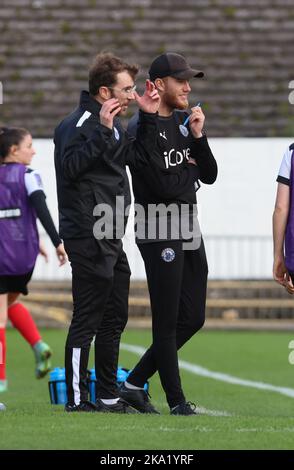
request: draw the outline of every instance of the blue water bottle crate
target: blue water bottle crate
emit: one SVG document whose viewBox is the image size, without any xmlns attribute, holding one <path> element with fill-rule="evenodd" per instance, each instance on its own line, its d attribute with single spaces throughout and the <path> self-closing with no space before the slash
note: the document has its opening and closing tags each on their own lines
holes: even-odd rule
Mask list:
<svg viewBox="0 0 294 470">
<path fill-rule="evenodd" d="M 67 391 L 65 379 L 65 368 L 56 367 L 50 372 L 49 381 L 49 391 L 51 404 L 58 405 L 63 405 L 67 403 Z M 96 378 L 95 369 L 93 368 L 88 371 L 88 382 L 89 400 L 95 404 L 96 398 L 96 385 L 97 381 Z M 119 386 L 126 381 L 131 371 L 131 370 L 119 366 L 117 370 L 117 383 Z M 147 392 L 150 384 L 146 382 L 144 388 Z"/>
</svg>

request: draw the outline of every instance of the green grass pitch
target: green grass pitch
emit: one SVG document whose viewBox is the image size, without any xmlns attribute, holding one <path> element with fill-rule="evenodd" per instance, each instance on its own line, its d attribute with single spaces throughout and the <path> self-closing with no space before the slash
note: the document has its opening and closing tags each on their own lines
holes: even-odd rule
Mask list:
<svg viewBox="0 0 294 470">
<path fill-rule="evenodd" d="M 7 364 L 9 391 L 0 395 L 0 402 L 7 404 L 7 410 L 0 413 L 0 449 L 92 449 L 96 450 L 133 449 L 190 450 L 211 449 L 294 449 L 294 399 L 276 392 L 228 383 L 209 377 L 200 376 L 186 370 L 181 372 L 183 386 L 187 400 L 194 402 L 200 407 L 201 415 L 182 417 L 170 416 L 157 374 L 151 379 L 150 390 L 152 401 L 161 412 L 161 416 L 93 414 L 66 414 L 61 406 L 53 406 L 49 404 L 48 378 L 37 381 L 34 377 L 33 353 L 16 331 L 8 329 L 7 340 L 8 351 Z M 203 367 L 211 371 L 219 372 L 243 379 L 294 389 L 294 366 L 289 363 L 289 342 L 294 339 L 294 333 L 238 332 L 221 332 L 201 331 L 179 352 L 180 359 Z M 58 330 L 43 330 L 43 339 L 52 346 L 54 353 L 53 366 L 63 366 L 63 350 L 66 332 Z M 123 335 L 123 343 L 147 347 L 151 338 L 150 332 L 130 330 Z M 119 362 L 121 366 L 131 368 L 140 356 L 122 349 Z M 89 365 L 93 367 L 93 353 Z"/>
</svg>

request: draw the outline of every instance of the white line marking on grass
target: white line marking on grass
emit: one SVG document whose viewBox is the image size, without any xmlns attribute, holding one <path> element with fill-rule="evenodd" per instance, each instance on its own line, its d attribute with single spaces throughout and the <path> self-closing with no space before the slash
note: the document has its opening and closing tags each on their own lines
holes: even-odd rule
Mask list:
<svg viewBox="0 0 294 470">
<path fill-rule="evenodd" d="M 174 433 L 181 432 L 185 432 L 185 433 L 189 432 L 193 432 L 197 431 L 202 432 L 211 432 L 212 430 L 212 429 L 202 426 L 196 426 L 192 428 L 186 428 L 182 429 L 176 428 L 171 428 L 164 426 L 160 426 L 158 430 L 164 432 L 176 432 Z"/>
<path fill-rule="evenodd" d="M 198 405 L 196 410 L 198 414 L 208 415 L 210 416 L 221 417 L 225 417 L 232 416 L 234 415 L 226 411 L 212 410 L 210 410 L 204 407 L 199 406 Z"/>
<path fill-rule="evenodd" d="M 115 429 L 116 431 L 127 432 L 142 432 L 142 430 L 145 432 L 158 432 L 158 431 L 170 433 L 174 433 L 177 435 L 180 433 L 193 433 L 197 432 L 202 433 L 219 433 L 223 434 L 223 429 L 219 428 L 203 426 L 195 426 L 187 428 L 172 427 L 164 426 L 154 427 L 131 426 L 117 426 L 116 424 Z M 285 427 L 285 428 L 261 427 L 257 428 L 231 428 L 229 432 L 233 433 L 237 432 L 242 433 L 294 433 L 294 428 Z M 99 431 L 101 432 L 106 431 L 104 432 L 110 431 L 112 434 L 114 429 L 112 425 L 108 425 L 106 426 L 99 426 Z M 194 418 L 183 418 L 189 422 Z"/>
<path fill-rule="evenodd" d="M 209 409 L 197 405 L 197 414 L 202 415 L 207 415 L 211 416 L 220 417 L 234 416 L 233 414 L 226 411 L 214 410 Z M 153 405 L 158 408 L 166 406 L 166 403 L 162 401 L 156 401 L 152 400 Z"/>
<path fill-rule="evenodd" d="M 181 360 L 179 360 L 179 364 L 180 368 L 188 371 L 196 375 L 210 378 L 232 384 L 248 387 L 264 390 L 275 392 L 289 397 L 294 398 L 294 389 L 286 387 L 280 387 L 265 383 L 242 379 L 232 376 L 228 374 L 217 372 L 212 371 L 203 367 Z M 141 355 L 146 351 L 144 347 L 122 343 L 121 344 L 121 348 L 127 351 L 132 352 L 136 354 Z"/>
<path fill-rule="evenodd" d="M 284 428 L 280 428 L 267 427 L 263 428 L 239 428 L 235 429 L 235 432 L 245 432 L 264 433 L 264 432 L 271 433 L 269 432 L 276 433 L 284 432 L 288 433 L 292 433 L 294 432 L 294 428 L 293 427 L 291 428 L 288 427 Z"/>
<path fill-rule="evenodd" d="M 202 426 L 196 426 L 192 428 L 187 428 L 179 429 L 178 427 L 172 428 L 166 426 L 152 427 L 153 428 L 147 427 L 143 428 L 142 426 L 115 426 L 116 431 L 128 432 L 133 431 L 137 431 L 142 432 L 145 428 L 145 432 L 156 432 L 160 431 L 165 432 L 173 432 L 177 434 L 181 432 L 188 433 L 197 431 L 202 432 L 215 432 L 215 429 Z M 99 426 L 99 431 L 109 431 L 113 432 L 113 426 Z"/>
</svg>

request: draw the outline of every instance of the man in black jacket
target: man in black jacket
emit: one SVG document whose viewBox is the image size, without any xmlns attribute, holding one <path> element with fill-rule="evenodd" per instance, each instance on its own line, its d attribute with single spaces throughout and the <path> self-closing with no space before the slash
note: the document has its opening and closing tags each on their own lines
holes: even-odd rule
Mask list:
<svg viewBox="0 0 294 470">
<path fill-rule="evenodd" d="M 191 90 L 189 80 L 194 77 L 202 77 L 203 73 L 190 67 L 184 57 L 178 54 L 168 53 L 155 58 L 149 70 L 150 78 L 155 84 L 161 98 L 158 121 L 159 125 L 156 148 L 150 155 L 148 167 L 143 171 L 130 163 L 135 201 L 140 209 L 140 217 L 136 219 L 137 227 L 136 240 L 145 264 L 152 311 L 153 343 L 130 374 L 127 381 L 121 388 L 120 396 L 142 413 L 152 413 L 156 412 L 143 388 L 146 381 L 158 370 L 172 415 L 195 415 L 195 406 L 187 401 L 182 390 L 178 363 L 177 350 L 191 338 L 204 324 L 207 281 L 208 270 L 204 246 L 197 217 L 196 192 L 199 188 L 199 181 L 210 185 L 215 181 L 217 174 L 217 165 L 203 132 L 204 116 L 200 106 L 193 106 L 191 116 L 185 111 L 188 107 L 188 96 Z M 138 132 L 138 116 L 130 122 L 128 130 L 135 136 Z"/>
<path fill-rule="evenodd" d="M 59 211 L 60 231 L 72 269 L 73 315 L 66 343 L 65 355 L 66 380 L 68 396 L 66 411 L 106 411 L 123 413 L 135 411 L 117 396 L 116 375 L 120 338 L 127 321 L 130 270 L 121 242 L 127 217 L 115 219 L 117 211 L 116 202 L 119 195 L 123 200 L 126 207 L 130 201 L 130 192 L 125 166 L 132 161 L 135 167 L 145 165 L 150 151 L 154 149 L 156 137 L 157 121 L 156 114 L 160 99 L 154 85 L 147 80 L 145 94 L 141 98 L 135 91 L 134 81 L 138 71 L 137 66 L 128 64 L 109 52 L 97 56 L 89 72 L 89 92 L 82 90 L 79 107 L 61 122 L 55 130 L 55 163 Z M 126 112 L 130 101 L 136 99 L 140 109 L 138 139 L 130 138 L 120 124 L 118 116 Z M 99 233 L 93 233 L 94 226 L 98 221 L 93 208 L 106 205 L 113 212 L 114 235 L 106 239 Z M 95 366 L 97 382 L 96 395 L 96 406 L 87 401 L 87 367 L 91 342 L 95 334 Z M 123 227 L 118 226 L 121 222 L 123 218 Z"/>
</svg>

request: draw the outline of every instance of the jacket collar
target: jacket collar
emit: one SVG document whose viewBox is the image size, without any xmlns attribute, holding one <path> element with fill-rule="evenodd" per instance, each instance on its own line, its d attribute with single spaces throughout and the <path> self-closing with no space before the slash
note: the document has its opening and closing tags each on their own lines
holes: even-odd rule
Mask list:
<svg viewBox="0 0 294 470">
<path fill-rule="evenodd" d="M 80 102 L 79 104 L 83 109 L 88 111 L 95 115 L 99 115 L 100 109 L 101 109 L 101 105 L 88 91 L 84 90 L 81 93 L 80 98 Z"/>
</svg>

